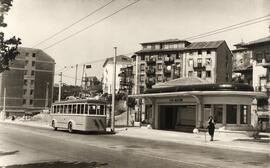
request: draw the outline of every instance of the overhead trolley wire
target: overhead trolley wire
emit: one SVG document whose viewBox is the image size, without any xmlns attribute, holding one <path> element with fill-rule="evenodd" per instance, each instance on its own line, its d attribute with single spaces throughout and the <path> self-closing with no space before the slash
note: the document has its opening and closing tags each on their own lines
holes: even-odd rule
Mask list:
<svg viewBox="0 0 270 168">
<path fill-rule="evenodd" d="M 270 14 L 260 17 L 245 21 L 240 23 L 234 24 L 229 26 L 214 30 L 204 33 L 198 35 L 192 36 L 185 38 L 183 39 L 188 40 L 192 40 L 201 38 L 213 35 L 227 31 L 236 29 L 247 26 L 261 22 L 265 21 L 270 20 Z M 267 19 L 264 19 L 265 18 Z"/>
<path fill-rule="evenodd" d="M 42 49 L 43 50 L 45 50 L 54 46 L 74 36 L 90 28 L 103 21 L 109 18 L 123 10 L 139 2 L 140 1 L 142 0 L 136 0 L 136 1 L 125 6 L 116 11 L 109 15 L 100 19 L 99 20 L 76 32 L 58 41 Z"/>
<path fill-rule="evenodd" d="M 60 30 L 57 32 L 51 35 L 47 38 L 39 42 L 33 46 L 33 48 L 38 46 L 43 43 L 53 38 L 59 34 L 60 34 L 65 31 L 77 24 L 89 17 L 101 10 L 109 5 L 116 0 L 112 0 L 102 6 L 91 12 L 85 16 L 76 21 Z"/>
</svg>

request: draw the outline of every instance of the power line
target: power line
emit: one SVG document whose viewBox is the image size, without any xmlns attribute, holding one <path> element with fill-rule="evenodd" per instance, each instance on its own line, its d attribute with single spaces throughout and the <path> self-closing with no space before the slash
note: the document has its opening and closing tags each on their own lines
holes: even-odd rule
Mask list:
<svg viewBox="0 0 270 168">
<path fill-rule="evenodd" d="M 228 31 L 229 31 L 241 28 L 241 27 L 245 27 L 251 25 L 265 21 L 270 20 L 270 18 L 266 19 L 265 19 L 258 21 L 250 23 L 235 27 L 228 29 L 227 29 L 213 33 L 205 35 L 199 36 L 195 38 L 191 38 L 188 40 L 193 40 L 202 38 L 210 36 L 221 33 Z"/>
<path fill-rule="evenodd" d="M 53 34 L 47 38 L 34 45 L 33 48 L 53 38 L 59 34 L 60 34 L 70 28 L 84 20 L 89 17 L 96 13 L 110 4 L 116 0 L 111 0 L 111 1 L 107 3 L 102 6 L 91 12 L 85 16 L 81 18 L 73 23 L 65 27 L 59 31 Z"/>
<path fill-rule="evenodd" d="M 109 18 L 123 10 L 135 4 L 140 1 L 142 0 L 136 0 L 136 1 L 125 6 L 116 11 L 109 15 L 105 17 L 104 17 L 101 19 L 86 27 L 66 37 L 46 47 L 41 50 L 45 50 L 54 46 L 74 36 L 90 28 L 103 21 Z"/>
</svg>

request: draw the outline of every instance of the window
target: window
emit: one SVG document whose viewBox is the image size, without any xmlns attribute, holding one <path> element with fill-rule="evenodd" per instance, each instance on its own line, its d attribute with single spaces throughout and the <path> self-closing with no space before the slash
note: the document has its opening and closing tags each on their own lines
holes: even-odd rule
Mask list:
<svg viewBox="0 0 270 168">
<path fill-rule="evenodd" d="M 198 50 L 198 55 L 202 55 L 202 51 L 200 50 Z"/>
<path fill-rule="evenodd" d="M 211 54 L 211 50 L 207 50 L 207 54 Z"/>
<path fill-rule="evenodd" d="M 80 106 L 81 109 L 80 111 L 81 113 L 82 114 L 86 113 L 84 111 L 84 106 L 86 105 L 82 104 L 81 103 L 81 108 Z"/>
<path fill-rule="evenodd" d="M 228 124 L 236 124 L 237 122 L 237 105 L 227 105 L 227 109 L 226 122 Z"/>
<path fill-rule="evenodd" d="M 36 53 L 34 53 L 33 52 L 32 57 L 36 57 Z"/>
<path fill-rule="evenodd" d="M 144 82 L 145 81 L 145 77 L 146 76 L 142 75 L 140 77 L 140 82 Z"/>
<path fill-rule="evenodd" d="M 100 108 L 100 115 L 104 115 L 105 113 L 105 109 L 103 105 L 101 105 Z"/>
<path fill-rule="evenodd" d="M 30 90 L 30 95 L 33 95 L 34 90 Z"/>
<path fill-rule="evenodd" d="M 68 113 L 71 114 L 72 112 L 72 105 L 68 105 Z"/>
<path fill-rule="evenodd" d="M 23 89 L 23 94 L 26 95 L 27 91 L 26 89 Z"/>
<path fill-rule="evenodd" d="M 85 107 L 85 109 L 84 114 L 88 114 L 89 107 L 90 106 L 86 104 Z"/>
<path fill-rule="evenodd" d="M 31 75 L 34 76 L 35 75 L 35 71 L 31 71 Z"/>
<path fill-rule="evenodd" d="M 140 93 L 144 93 L 144 87 L 142 85 L 140 88 Z"/>
<path fill-rule="evenodd" d="M 158 62 L 157 67 L 158 70 L 162 70 L 162 68 L 163 68 L 161 63 L 159 63 Z"/>
<path fill-rule="evenodd" d="M 77 114 L 81 114 L 81 104 L 78 104 L 77 107 Z"/>
<path fill-rule="evenodd" d="M 30 105 L 33 105 L 33 100 L 31 98 L 30 103 Z"/>
<path fill-rule="evenodd" d="M 162 60 L 163 56 L 162 58 L 162 55 L 158 55 L 158 60 Z"/>
<path fill-rule="evenodd" d="M 97 115 L 100 115 L 100 105 L 95 106 L 97 107 Z"/>
<path fill-rule="evenodd" d="M 156 44 L 155 47 L 155 49 L 160 49 L 160 45 L 158 44 Z"/>
<path fill-rule="evenodd" d="M 24 85 L 27 85 L 27 79 L 24 80 Z"/>
<path fill-rule="evenodd" d="M 27 104 L 26 103 L 26 99 L 23 99 L 23 105 Z"/>
<path fill-rule="evenodd" d="M 202 76 L 202 71 L 197 71 L 197 77 L 201 78 Z"/>
<path fill-rule="evenodd" d="M 211 58 L 206 58 L 206 65 L 211 65 Z"/>
<path fill-rule="evenodd" d="M 90 105 L 89 108 L 89 114 L 96 115 L 96 106 L 94 105 Z"/>
<path fill-rule="evenodd" d="M 206 71 L 206 77 L 211 78 L 211 71 Z"/>
<path fill-rule="evenodd" d="M 188 65 L 190 66 L 188 67 L 193 67 L 193 59 L 189 59 Z"/>
<path fill-rule="evenodd" d="M 72 106 L 72 113 L 75 114 L 76 114 L 77 110 L 77 105 L 75 104 L 73 105 Z"/>
<path fill-rule="evenodd" d="M 198 67 L 202 67 L 202 58 L 198 58 L 197 61 L 197 65 Z"/>
<path fill-rule="evenodd" d="M 222 117 L 223 113 L 222 115 L 223 111 L 223 105 L 219 104 L 215 104 L 217 105 L 214 105 L 214 110 L 213 114 L 214 120 L 216 123 L 222 123 Z"/>
<path fill-rule="evenodd" d="M 162 75 L 158 75 L 157 78 L 158 82 L 162 82 Z"/>
<path fill-rule="evenodd" d="M 180 58 L 182 54 L 178 53 L 180 54 L 176 54 L 176 59 L 180 59 Z"/>
<path fill-rule="evenodd" d="M 145 56 L 141 56 L 141 60 L 145 60 Z"/>
<path fill-rule="evenodd" d="M 188 73 L 188 77 L 192 77 L 193 75 L 193 71 L 189 71 Z"/>
<path fill-rule="evenodd" d="M 32 61 L 32 66 L 35 66 L 35 61 Z"/>
<path fill-rule="evenodd" d="M 258 63 L 262 63 L 263 56 L 262 53 L 256 53 L 255 57 L 257 62 Z"/>
<path fill-rule="evenodd" d="M 27 75 L 27 70 L 25 70 L 24 73 L 24 75 Z"/>
<path fill-rule="evenodd" d="M 240 124 L 247 124 L 247 120 L 248 106 L 246 105 L 240 105 Z"/>
<path fill-rule="evenodd" d="M 144 71 L 145 69 L 145 64 L 141 64 L 140 67 L 140 71 Z"/>
<path fill-rule="evenodd" d="M 28 60 L 25 60 L 25 66 L 27 66 L 29 62 Z"/>
<path fill-rule="evenodd" d="M 31 80 L 31 85 L 34 85 L 34 80 Z"/>
</svg>

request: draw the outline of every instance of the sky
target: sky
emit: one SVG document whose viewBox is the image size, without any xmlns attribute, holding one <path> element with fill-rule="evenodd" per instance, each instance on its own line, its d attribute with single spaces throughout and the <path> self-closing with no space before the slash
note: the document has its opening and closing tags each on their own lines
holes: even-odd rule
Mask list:
<svg viewBox="0 0 270 168">
<path fill-rule="evenodd" d="M 8 26 L 2 30 L 5 32 L 6 37 L 16 36 L 22 39 L 22 47 L 33 47 L 41 49 L 55 59 L 56 65 L 55 84 L 59 81 L 58 73 L 63 72 L 63 82 L 67 84 L 75 84 L 75 64 L 79 64 L 78 69 L 78 80 L 82 75 L 82 64 L 91 64 L 92 68 L 86 70 L 87 76 L 96 76 L 101 79 L 102 73 L 102 66 L 106 58 L 115 56 L 113 47 L 117 47 L 117 55 L 124 54 L 130 55 L 141 49 L 140 43 L 145 42 L 175 38 L 182 39 L 242 22 L 270 14 L 270 0 L 224 0 L 220 1 L 216 0 L 142 0 L 78 34 L 47 49 L 47 47 L 86 27 L 111 14 L 136 0 L 115 0 L 106 7 L 62 33 L 40 45 L 35 45 L 62 29 L 111 1 L 112 0 L 14 0 L 12 8 L 4 18 Z M 270 20 L 262 22 L 237 29 L 206 37 L 189 41 L 208 41 L 225 40 L 230 48 L 233 49 L 233 45 L 242 41 L 247 42 L 264 37 L 269 36 L 269 28 Z"/>
</svg>

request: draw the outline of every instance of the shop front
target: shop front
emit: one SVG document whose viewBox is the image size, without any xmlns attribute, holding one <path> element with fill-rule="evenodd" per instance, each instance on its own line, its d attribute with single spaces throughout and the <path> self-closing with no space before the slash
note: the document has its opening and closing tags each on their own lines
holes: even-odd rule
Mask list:
<svg viewBox="0 0 270 168">
<path fill-rule="evenodd" d="M 267 96 L 260 92 L 254 92 L 252 86 L 241 84 L 195 84 L 197 85 L 181 86 L 175 86 L 171 87 L 150 89 L 143 94 L 137 95 L 130 95 L 130 97 L 145 99 L 146 106 L 151 107 L 146 109 L 148 114 L 150 123 L 154 129 L 170 130 L 189 131 L 193 130 L 195 128 L 207 128 L 207 122 L 209 115 L 213 116 L 216 123 L 216 128 L 224 127 L 224 129 L 235 130 L 248 130 L 252 129 L 251 120 L 251 105 L 254 98 Z"/>
</svg>

